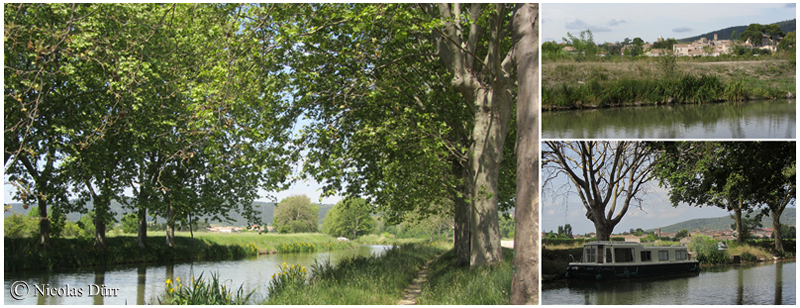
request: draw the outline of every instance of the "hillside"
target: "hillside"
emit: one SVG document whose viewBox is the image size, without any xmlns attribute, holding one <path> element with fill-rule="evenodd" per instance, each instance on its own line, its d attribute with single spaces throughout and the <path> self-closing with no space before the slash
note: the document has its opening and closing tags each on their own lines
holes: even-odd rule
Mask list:
<svg viewBox="0 0 800 308">
<path fill-rule="evenodd" d="M 739 34 L 743 33 L 749 25 L 739 26 L 731 27 L 706 33 L 701 35 L 680 39 L 677 40 L 680 42 L 691 42 L 699 39 L 703 37 L 709 40 L 713 40 L 715 32 L 718 35 L 718 39 L 722 40 L 726 40 L 730 39 L 733 31 Z M 774 23 L 779 25 L 782 31 L 785 33 L 791 32 L 796 30 L 796 19 Z"/>
<path fill-rule="evenodd" d="M 253 203 L 256 210 L 261 212 L 261 219 L 264 223 L 271 224 L 275 207 L 275 202 L 263 202 L 257 201 Z M 238 213 L 235 212 L 230 214 L 232 222 L 222 221 L 224 222 L 216 222 L 211 220 L 211 217 L 202 217 L 198 220 L 202 221 L 208 218 L 210 223 L 214 225 L 227 226 L 245 226 L 248 222 Z M 110 209 L 116 213 L 115 218 L 119 222 L 125 213 L 130 213 L 131 209 L 124 209 L 122 205 L 116 201 L 112 201 Z M 21 203 L 11 203 L 12 207 L 10 211 L 4 213 L 4 218 L 16 213 L 27 214 L 28 210 L 23 208 Z M 326 214 L 335 204 L 319 204 L 319 209 L 318 216 L 320 225 Z M 82 214 L 78 213 L 69 213 L 66 218 L 71 221 L 75 221 L 79 220 Z M 92 208 L 92 202 L 88 201 L 86 206 L 87 210 Z M 166 220 L 160 217 L 155 220 L 161 223 Z"/>
<path fill-rule="evenodd" d="M 662 232 L 677 232 L 683 229 L 686 229 L 690 231 L 697 229 L 720 230 L 729 230 L 734 222 L 732 218 L 725 216 L 726 217 L 694 219 L 667 226 L 660 226 Z M 783 224 L 796 225 L 796 208 L 786 208 L 781 217 L 781 223 Z M 764 217 L 762 220 L 762 226 L 766 228 L 772 227 L 771 217 Z M 656 229 L 649 229 L 648 231 L 653 231 Z"/>
</svg>

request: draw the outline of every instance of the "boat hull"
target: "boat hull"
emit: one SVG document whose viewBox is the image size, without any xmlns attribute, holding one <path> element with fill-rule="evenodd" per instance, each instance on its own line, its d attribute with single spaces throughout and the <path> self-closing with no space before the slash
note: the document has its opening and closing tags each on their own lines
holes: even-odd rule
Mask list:
<svg viewBox="0 0 800 308">
<path fill-rule="evenodd" d="M 575 264 L 571 263 L 567 270 L 566 278 L 571 278 L 591 280 L 605 280 L 624 279 L 639 278 L 686 273 L 698 273 L 700 269 L 698 260 L 677 263 L 641 264 L 632 264 L 628 265 L 616 264 Z"/>
</svg>

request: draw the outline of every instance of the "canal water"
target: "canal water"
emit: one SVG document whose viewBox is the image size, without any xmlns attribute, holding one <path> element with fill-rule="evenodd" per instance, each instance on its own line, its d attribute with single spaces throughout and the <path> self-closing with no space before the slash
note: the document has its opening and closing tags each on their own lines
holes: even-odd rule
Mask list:
<svg viewBox="0 0 800 308">
<path fill-rule="evenodd" d="M 796 305 L 796 262 L 771 262 L 764 264 L 735 266 L 703 270 L 699 275 L 676 276 L 605 282 L 563 281 L 542 285 L 542 303 L 546 305 L 598 305 L 602 304 L 621 305 L 692 305 L 702 304 L 723 305 L 773 305 Z"/>
<path fill-rule="evenodd" d="M 693 139 L 697 138 L 708 139 L 794 139 L 796 135 L 796 100 L 780 100 L 677 105 L 629 107 L 542 112 L 542 137 L 549 139 L 615 138 L 668 139 Z"/>
<path fill-rule="evenodd" d="M 178 276 L 185 287 L 193 276 L 198 277 L 202 272 L 204 277 L 210 277 L 211 273 L 219 273 L 220 281 L 235 290 L 241 285 L 246 293 L 255 290 L 250 304 L 257 304 L 267 299 L 269 282 L 274 273 L 280 272 L 279 268 L 283 262 L 287 264 L 300 264 L 310 269 L 316 260 L 325 261 L 329 260 L 334 264 L 346 257 L 375 254 L 381 255 L 392 246 L 376 245 L 364 245 L 357 249 L 340 250 L 329 252 L 285 254 L 266 255 L 255 258 L 231 261 L 204 261 L 174 264 L 144 264 L 103 268 L 95 268 L 64 272 L 39 272 L 5 273 L 4 280 L 4 304 L 67 304 L 71 305 L 104 304 L 122 305 L 127 304 L 155 304 L 159 297 L 163 298 L 165 294 L 165 280 L 169 278 L 174 281 Z M 82 296 L 39 296 L 33 285 L 48 285 L 52 288 L 73 289 L 82 288 L 83 292 Z M 29 295 L 20 301 L 11 297 L 10 289 L 15 281 L 25 281 L 29 286 Z M 97 293 L 97 289 L 88 285 L 104 286 L 108 288 L 118 288 L 117 297 L 88 296 L 88 292 Z M 22 292 L 23 288 L 16 288 Z"/>
</svg>

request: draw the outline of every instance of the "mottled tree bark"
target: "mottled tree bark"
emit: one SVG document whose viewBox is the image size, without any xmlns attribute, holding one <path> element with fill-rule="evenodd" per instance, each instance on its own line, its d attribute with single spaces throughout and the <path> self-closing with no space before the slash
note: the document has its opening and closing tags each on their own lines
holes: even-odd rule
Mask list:
<svg viewBox="0 0 800 308">
<path fill-rule="evenodd" d="M 538 304 L 539 286 L 539 248 L 538 244 L 539 234 L 539 172 L 540 168 L 539 157 L 540 148 L 539 135 L 539 117 L 540 105 L 538 92 L 539 86 L 539 69 L 538 62 L 539 54 L 538 31 L 538 4 L 525 4 L 517 6 L 513 22 L 515 49 L 515 58 L 517 66 L 518 90 L 517 103 L 517 142 L 516 146 L 517 162 L 517 177 L 514 248 L 515 253 L 513 262 L 515 271 L 512 281 L 510 304 Z"/>
</svg>

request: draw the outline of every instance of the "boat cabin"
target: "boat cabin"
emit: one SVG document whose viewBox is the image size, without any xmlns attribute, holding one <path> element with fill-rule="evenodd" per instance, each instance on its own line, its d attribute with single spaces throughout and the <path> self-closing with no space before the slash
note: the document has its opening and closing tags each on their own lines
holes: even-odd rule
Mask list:
<svg viewBox="0 0 800 308">
<path fill-rule="evenodd" d="M 630 242 L 620 242 L 602 241 L 600 242 L 592 242 L 585 244 L 582 257 L 580 263 L 609 264 L 650 263 L 670 263 L 678 261 L 689 261 L 688 249 L 684 246 L 644 246 L 638 243 Z"/>
</svg>

